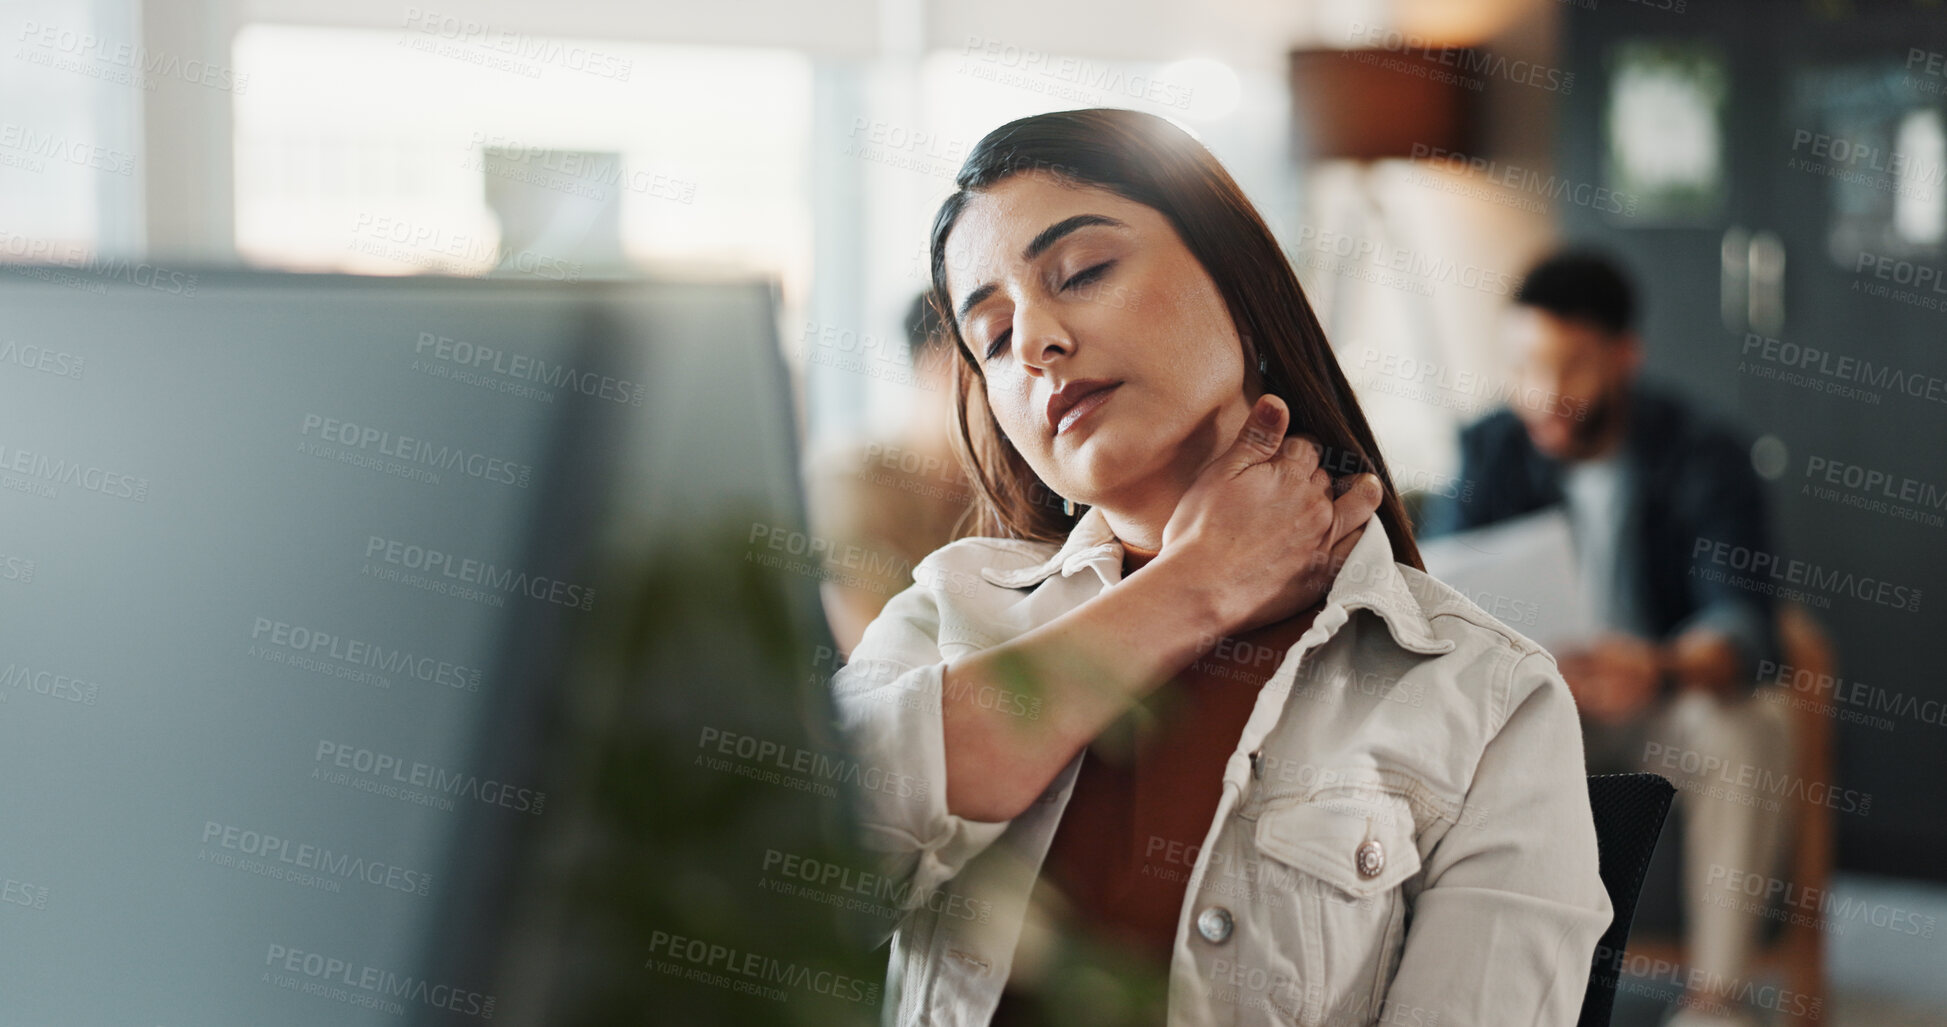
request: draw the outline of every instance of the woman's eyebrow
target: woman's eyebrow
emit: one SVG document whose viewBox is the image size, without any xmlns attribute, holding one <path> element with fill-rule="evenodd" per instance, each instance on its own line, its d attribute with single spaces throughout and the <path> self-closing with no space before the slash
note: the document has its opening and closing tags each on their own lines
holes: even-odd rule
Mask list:
<svg viewBox="0 0 1947 1027">
<path fill-rule="evenodd" d="M 1062 220 L 1046 227 L 1031 240 L 1022 251 L 1021 260 L 1027 262 L 1034 260 L 1062 238 L 1080 228 L 1101 225 L 1122 228 L 1128 227 L 1124 222 L 1105 215 L 1093 214 L 1078 214 Z M 973 289 L 961 303 L 956 315 L 957 320 L 963 321 L 973 308 L 990 296 L 998 288 L 995 283 L 990 282 Z"/>
</svg>

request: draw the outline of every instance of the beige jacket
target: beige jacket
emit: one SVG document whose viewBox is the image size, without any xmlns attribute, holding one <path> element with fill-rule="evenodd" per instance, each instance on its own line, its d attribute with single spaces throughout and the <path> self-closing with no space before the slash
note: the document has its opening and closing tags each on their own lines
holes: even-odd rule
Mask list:
<svg viewBox="0 0 1947 1027">
<path fill-rule="evenodd" d="M 1221 798 L 1205 841 L 1184 864 L 1190 876 L 1169 975 L 1170 1026 L 1390 1024 L 1425 1027 L 1569 1025 L 1576 1021 L 1595 946 L 1613 913 L 1600 879 L 1577 710 L 1551 655 L 1447 586 L 1393 559 L 1389 537 L 1374 514 L 1308 629 L 1264 686 L 1223 773 Z M 1089 510 L 1063 546 L 987 538 L 960 539 L 929 554 L 915 569 L 915 584 L 892 598 L 831 682 L 843 734 L 864 766 L 922 782 L 918 788 L 865 792 L 861 830 L 910 910 L 892 931 L 884 1022 L 900 1026 L 987 1024 L 1009 975 L 1030 892 L 1087 751 L 1077 755 L 1030 810 L 1006 823 L 975 822 L 947 812 L 940 702 L 944 665 L 1053 619 L 1120 581 L 1123 551 L 1098 509 Z M 1040 716 L 1039 700 L 994 689 L 974 698 L 1022 716 Z"/>
</svg>

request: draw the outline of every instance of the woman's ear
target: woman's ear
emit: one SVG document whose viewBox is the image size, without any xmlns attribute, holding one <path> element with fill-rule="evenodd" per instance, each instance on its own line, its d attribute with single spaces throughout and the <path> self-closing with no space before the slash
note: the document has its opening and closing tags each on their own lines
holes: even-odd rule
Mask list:
<svg viewBox="0 0 1947 1027">
<path fill-rule="evenodd" d="M 1268 363 L 1268 358 L 1248 333 L 1239 333 L 1245 359 L 1245 394 L 1247 403 L 1254 405 L 1257 399 L 1265 392 L 1271 391 Z"/>
</svg>

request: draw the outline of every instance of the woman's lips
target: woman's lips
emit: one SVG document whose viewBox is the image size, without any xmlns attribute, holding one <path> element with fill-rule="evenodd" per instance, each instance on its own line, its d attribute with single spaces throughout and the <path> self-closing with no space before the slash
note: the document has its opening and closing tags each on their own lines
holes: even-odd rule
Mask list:
<svg viewBox="0 0 1947 1027">
<path fill-rule="evenodd" d="M 1056 431 L 1057 436 L 1064 434 L 1082 418 L 1105 402 L 1119 388 L 1121 383 L 1094 391 L 1083 397 L 1063 415 Z"/>
</svg>

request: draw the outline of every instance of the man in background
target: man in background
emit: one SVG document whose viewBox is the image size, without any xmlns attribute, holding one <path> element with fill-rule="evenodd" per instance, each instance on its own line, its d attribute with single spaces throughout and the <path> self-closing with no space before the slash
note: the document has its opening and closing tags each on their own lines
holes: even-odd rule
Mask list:
<svg viewBox="0 0 1947 1027">
<path fill-rule="evenodd" d="M 807 460 L 808 515 L 813 534 L 831 544 L 820 591 L 839 654 L 846 657 L 891 596 L 913 584 L 912 569 L 928 554 L 955 538 L 962 515 L 974 504 L 974 494 L 952 449 L 953 419 L 951 361 L 956 359 L 949 337 L 923 293 L 911 303 L 905 321 L 914 392 L 907 419 L 894 434 L 883 438 L 853 438 L 823 447 Z"/>
<path fill-rule="evenodd" d="M 1784 823 L 1779 796 L 1752 788 L 1753 781 L 1789 773 L 1791 753 L 1781 706 L 1752 697 L 1764 667 L 1780 663 L 1773 604 L 1767 595 L 1735 586 L 1708 554 L 1728 546 L 1773 553 L 1762 487 L 1741 438 L 1682 398 L 1638 377 L 1642 358 L 1633 288 L 1617 266 L 1599 255 L 1569 252 L 1548 257 L 1528 272 L 1507 317 L 1520 405 L 1485 416 L 1462 431 L 1460 480 L 1474 485 L 1459 498 L 1430 498 L 1422 531 L 1429 536 L 1476 528 L 1559 504 L 1566 506 L 1585 594 L 1600 633 L 1588 646 L 1555 654 L 1581 711 L 1589 773 L 1655 772 L 1679 785 L 1687 959 L 1701 981 L 1671 1025 L 1756 1024 L 1749 1012 L 1720 997 L 1745 981 L 1764 920 L 1709 892 L 1710 873 L 1775 874 Z M 1735 772 L 1686 775 L 1712 757 Z"/>
</svg>

